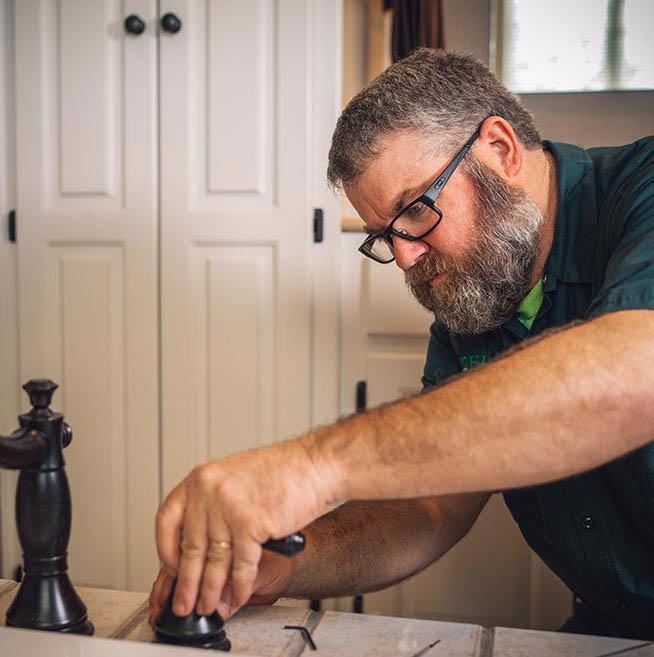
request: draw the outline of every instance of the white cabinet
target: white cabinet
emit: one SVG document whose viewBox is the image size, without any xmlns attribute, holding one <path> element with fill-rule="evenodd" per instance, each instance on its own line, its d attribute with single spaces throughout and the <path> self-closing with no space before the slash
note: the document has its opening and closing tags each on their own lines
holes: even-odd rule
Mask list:
<svg viewBox="0 0 654 657">
<path fill-rule="evenodd" d="M 18 223 L 19 380 L 47 376 L 62 385 L 53 402 L 75 429 L 75 440 L 66 451 L 74 511 L 70 558 L 73 579 L 89 586 L 148 589 L 157 566 L 153 537 L 154 515 L 160 499 L 195 463 L 306 431 L 314 420 L 335 417 L 337 380 L 336 341 L 316 344 L 315 309 L 323 280 L 334 278 L 334 261 L 324 254 L 336 246 L 338 202 L 328 194 L 324 178 L 327 145 L 339 108 L 340 3 L 298 0 L 250 0 L 236 3 L 225 0 L 22 0 L 15 2 L 16 176 Z M 322 207 L 329 222 L 324 243 L 312 244 L 312 207 Z M 160 31 L 158 16 L 173 11 L 183 23 L 176 34 Z M 122 23 L 128 14 L 139 14 L 147 26 L 141 35 L 127 34 Z M 316 401 L 315 369 L 324 373 L 324 386 L 335 390 L 325 401 Z M 337 312 L 326 326 L 337 332 Z"/>
</svg>

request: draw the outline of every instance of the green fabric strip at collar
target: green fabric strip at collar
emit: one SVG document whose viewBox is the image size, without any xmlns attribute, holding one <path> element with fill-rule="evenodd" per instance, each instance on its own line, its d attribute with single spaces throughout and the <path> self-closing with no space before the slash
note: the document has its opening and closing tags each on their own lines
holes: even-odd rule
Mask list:
<svg viewBox="0 0 654 657">
<path fill-rule="evenodd" d="M 541 278 L 523 300 L 517 311 L 516 316 L 518 320 L 526 329 L 530 330 L 536 318 L 542 304 L 544 298 L 543 283 Z"/>
</svg>

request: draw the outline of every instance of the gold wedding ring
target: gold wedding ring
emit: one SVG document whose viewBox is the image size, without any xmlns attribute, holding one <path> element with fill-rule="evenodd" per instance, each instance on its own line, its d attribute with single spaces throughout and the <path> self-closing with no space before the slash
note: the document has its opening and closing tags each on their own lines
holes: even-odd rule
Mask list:
<svg viewBox="0 0 654 657">
<path fill-rule="evenodd" d="M 232 543 L 227 541 L 211 541 L 208 546 L 208 549 L 206 554 L 208 561 L 213 561 L 222 562 L 232 558 L 226 552 L 232 549 Z M 182 540 L 181 549 L 183 555 L 192 556 L 201 556 L 203 551 L 201 551 L 196 547 Z"/>
<path fill-rule="evenodd" d="M 207 560 L 210 562 L 216 562 L 221 563 L 225 562 L 232 557 L 226 553 L 233 547 L 231 543 L 227 541 L 211 541 L 207 554 Z"/>
</svg>

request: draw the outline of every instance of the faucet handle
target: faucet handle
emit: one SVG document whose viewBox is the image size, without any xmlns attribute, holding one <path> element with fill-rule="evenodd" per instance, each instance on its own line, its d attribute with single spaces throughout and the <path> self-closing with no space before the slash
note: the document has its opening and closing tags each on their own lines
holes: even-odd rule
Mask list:
<svg viewBox="0 0 654 657">
<path fill-rule="evenodd" d="M 72 441 L 73 437 L 73 431 L 71 426 L 67 423 L 63 421 L 62 427 L 61 438 L 62 448 L 68 447 Z"/>
<path fill-rule="evenodd" d="M 48 379 L 32 379 L 23 385 L 23 389 L 28 393 L 33 408 L 30 414 L 35 417 L 46 417 L 50 416 L 51 412 L 49 408 L 54 392 L 58 388 L 58 384 Z"/>
</svg>

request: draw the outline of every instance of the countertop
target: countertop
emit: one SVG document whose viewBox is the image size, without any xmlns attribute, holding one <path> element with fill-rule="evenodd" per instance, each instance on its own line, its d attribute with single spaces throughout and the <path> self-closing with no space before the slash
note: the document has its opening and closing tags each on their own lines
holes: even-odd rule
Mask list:
<svg viewBox="0 0 654 657">
<path fill-rule="evenodd" d="M 638 641 L 504 628 L 486 628 L 479 625 L 334 612 L 314 612 L 304 608 L 277 605 L 270 607 L 252 607 L 243 610 L 225 624 L 233 655 L 256 657 L 294 657 L 314 655 L 318 657 L 412 657 L 431 644 L 436 644 L 419 657 L 530 657 L 535 656 L 604 657 L 610 655 L 629 657 L 654 657 L 654 645 Z M 147 593 L 76 587 L 88 608 L 89 616 L 96 628 L 94 637 L 86 637 L 0 627 L 0 655 L 10 657 L 73 657 L 121 657 L 168 657 L 201 654 L 199 650 L 152 644 L 153 633 L 147 621 Z M 4 625 L 5 614 L 18 585 L 14 582 L 0 579 L 0 624 Z M 283 625 L 303 625 L 311 631 L 317 650 L 311 651 L 298 632 L 283 629 Z"/>
</svg>

